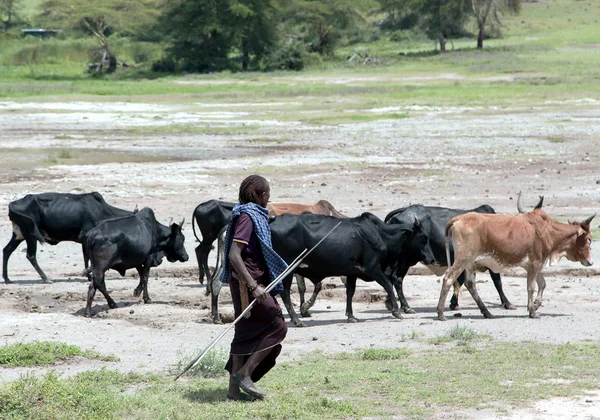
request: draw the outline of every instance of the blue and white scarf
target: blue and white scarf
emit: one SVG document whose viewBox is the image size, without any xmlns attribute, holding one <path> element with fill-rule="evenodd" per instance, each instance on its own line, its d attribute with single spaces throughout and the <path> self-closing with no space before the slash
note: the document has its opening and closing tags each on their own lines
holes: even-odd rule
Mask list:
<svg viewBox="0 0 600 420">
<path fill-rule="evenodd" d="M 264 258 L 266 262 L 269 272 L 271 281 L 277 278 L 287 267 L 286 262 L 272 249 L 271 234 L 270 227 L 268 221 L 268 209 L 254 203 L 241 204 L 239 203 L 233 208 L 230 221 L 227 230 L 224 247 L 224 252 L 223 270 L 220 280 L 223 283 L 229 283 L 232 269 L 228 256 L 231 248 L 234 222 L 237 217 L 242 213 L 248 214 L 252 220 L 255 232 L 259 240 Z M 271 291 L 271 295 L 275 296 L 283 291 L 283 284 L 280 280 Z"/>
</svg>

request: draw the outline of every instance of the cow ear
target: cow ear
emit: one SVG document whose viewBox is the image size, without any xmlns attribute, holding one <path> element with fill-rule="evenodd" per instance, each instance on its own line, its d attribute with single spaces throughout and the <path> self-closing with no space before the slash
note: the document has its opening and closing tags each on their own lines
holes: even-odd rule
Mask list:
<svg viewBox="0 0 600 420">
<path fill-rule="evenodd" d="M 584 228 L 579 227 L 577 233 L 578 237 L 581 236 L 586 235 L 587 232 L 583 229 Z"/>
</svg>

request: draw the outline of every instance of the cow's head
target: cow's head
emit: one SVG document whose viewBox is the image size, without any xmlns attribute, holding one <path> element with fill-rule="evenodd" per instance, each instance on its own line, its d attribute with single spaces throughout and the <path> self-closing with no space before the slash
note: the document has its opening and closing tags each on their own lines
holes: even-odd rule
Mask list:
<svg viewBox="0 0 600 420">
<path fill-rule="evenodd" d="M 435 259 L 427 231 L 422 225 L 417 217 L 415 215 L 412 229 L 412 233 L 409 240 L 407 242 L 405 252 L 414 257 L 414 260 L 419 261 L 426 265 L 431 265 L 435 263 Z"/>
<path fill-rule="evenodd" d="M 585 266 L 591 266 L 593 262 L 591 254 L 591 248 L 592 236 L 590 224 L 596 214 L 595 214 L 582 222 L 569 222 L 574 225 L 579 225 L 579 227 L 576 240 L 572 243 L 571 247 L 566 250 L 566 256 L 570 261 L 579 262 Z"/>
<path fill-rule="evenodd" d="M 182 228 L 185 218 L 179 225 L 175 223 L 171 224 L 170 228 L 171 232 L 165 249 L 167 260 L 170 262 L 186 262 L 189 258 L 184 246 L 185 238 L 182 232 Z"/>
</svg>

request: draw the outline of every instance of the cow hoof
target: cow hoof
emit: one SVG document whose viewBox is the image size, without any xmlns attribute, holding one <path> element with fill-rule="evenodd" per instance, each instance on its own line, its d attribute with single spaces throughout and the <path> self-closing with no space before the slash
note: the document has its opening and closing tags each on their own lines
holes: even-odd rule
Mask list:
<svg viewBox="0 0 600 420">
<path fill-rule="evenodd" d="M 453 311 L 462 309 L 459 307 L 461 306 L 457 304 L 455 305 L 450 305 L 450 310 Z"/>
<path fill-rule="evenodd" d="M 360 321 L 357 318 L 353 317 L 349 317 L 347 321 L 349 323 L 357 323 Z"/>
<path fill-rule="evenodd" d="M 529 318 L 535 319 L 539 319 L 539 315 L 538 314 L 534 312 L 535 313 L 531 313 L 529 314 Z"/>
<path fill-rule="evenodd" d="M 152 302 L 152 300 L 150 299 L 144 299 L 144 303 L 147 304 L 151 304 Z"/>
<path fill-rule="evenodd" d="M 517 309 L 516 306 L 515 306 L 509 302 L 510 303 L 507 303 L 503 305 L 505 310 L 515 310 Z"/>
<path fill-rule="evenodd" d="M 311 307 L 305 301 L 300 307 L 301 315 L 304 317 L 311 317 L 309 310 Z"/>
<path fill-rule="evenodd" d="M 223 320 L 222 322 L 221 319 L 213 319 L 213 324 L 215 324 L 219 325 L 223 324 Z"/>
<path fill-rule="evenodd" d="M 51 284 L 54 282 L 51 279 L 47 278 L 43 278 L 42 281 L 46 284 Z"/>
<path fill-rule="evenodd" d="M 440 314 L 438 316 L 438 320 L 441 321 L 445 321 L 448 319 L 444 316 L 446 315 Z"/>
<path fill-rule="evenodd" d="M 400 319 L 402 319 L 402 315 L 400 311 L 394 311 L 396 312 L 392 312 L 392 314 L 395 318 Z"/>
<path fill-rule="evenodd" d="M 10 284 L 14 282 L 12 281 L 7 278 L 4 279 L 4 280 L 6 284 Z"/>
<path fill-rule="evenodd" d="M 487 319 L 494 319 L 495 317 L 490 313 L 483 313 L 484 318 Z"/>
<path fill-rule="evenodd" d="M 294 323 L 296 327 L 297 327 L 301 328 L 306 327 L 306 323 L 305 325 L 302 321 L 299 321 Z"/>
<path fill-rule="evenodd" d="M 402 308 L 405 314 L 416 314 L 416 311 L 413 309 L 409 307 L 407 308 Z"/>
<path fill-rule="evenodd" d="M 116 309 L 118 307 L 116 303 L 109 303 L 108 305 L 110 309 Z"/>
<path fill-rule="evenodd" d="M 91 312 L 87 311 L 84 313 L 84 317 L 89 318 L 91 317 Z"/>
<path fill-rule="evenodd" d="M 142 291 L 142 289 L 136 288 L 135 290 L 134 288 L 133 295 L 135 297 L 139 297 Z"/>
<path fill-rule="evenodd" d="M 308 318 L 312 317 L 311 313 L 307 311 L 308 312 L 301 312 L 301 317 Z"/>
</svg>

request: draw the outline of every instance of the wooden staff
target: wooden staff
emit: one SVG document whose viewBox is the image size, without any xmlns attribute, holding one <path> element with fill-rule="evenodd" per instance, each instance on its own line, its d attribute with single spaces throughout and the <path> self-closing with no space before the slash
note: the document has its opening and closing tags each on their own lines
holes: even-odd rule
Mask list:
<svg viewBox="0 0 600 420">
<path fill-rule="evenodd" d="M 292 273 L 307 255 L 309 254 L 322 243 L 324 239 L 328 237 L 342 222 L 340 221 L 312 248 L 309 250 L 306 249 L 300 253 L 292 263 L 275 279 L 266 287 L 266 292 L 270 292 L 274 288 L 277 283 Z M 197 365 L 208 352 L 213 348 L 216 343 L 222 339 L 225 335 L 253 306 L 256 300 L 253 300 L 243 312 L 218 336 L 196 357 L 194 358 L 174 380 L 178 379 L 190 369 Z"/>
</svg>

